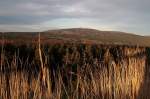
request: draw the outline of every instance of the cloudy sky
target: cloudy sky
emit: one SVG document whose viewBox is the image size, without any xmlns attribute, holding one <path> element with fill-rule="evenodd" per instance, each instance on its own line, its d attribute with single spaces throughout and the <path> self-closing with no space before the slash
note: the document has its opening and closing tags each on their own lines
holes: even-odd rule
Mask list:
<svg viewBox="0 0 150 99">
<path fill-rule="evenodd" d="M 79 28 L 77 27 L 86 28 L 93 28 L 101 30 L 120 31 L 135 33 L 142 35 L 150 35 L 150 0 L 0 0 L 0 31 L 40 31 L 52 29 L 65 28 Z"/>
</svg>

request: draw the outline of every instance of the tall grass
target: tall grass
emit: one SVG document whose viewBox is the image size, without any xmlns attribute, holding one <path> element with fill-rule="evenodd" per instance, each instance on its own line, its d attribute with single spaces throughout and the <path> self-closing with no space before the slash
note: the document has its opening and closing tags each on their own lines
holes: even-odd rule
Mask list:
<svg viewBox="0 0 150 99">
<path fill-rule="evenodd" d="M 147 93 L 150 89 L 144 90 L 143 86 L 144 87 L 148 87 L 148 84 L 144 85 L 146 80 L 150 77 L 145 77 L 147 74 L 146 70 L 148 67 L 147 61 L 149 61 L 148 59 L 147 52 L 146 48 L 126 46 L 122 46 L 88 45 L 75 45 L 77 44 L 69 45 L 55 45 L 51 46 L 48 50 L 46 47 L 40 45 L 41 42 L 39 38 L 39 45 L 34 50 L 35 56 L 29 57 L 27 54 L 24 59 L 20 54 L 19 49 L 14 51 L 14 53 L 10 55 L 5 46 L 1 47 L 1 56 L 0 60 L 1 64 L 0 81 L 0 98 L 3 99 L 97 99 L 142 99 L 146 99 L 150 98 Z"/>
</svg>

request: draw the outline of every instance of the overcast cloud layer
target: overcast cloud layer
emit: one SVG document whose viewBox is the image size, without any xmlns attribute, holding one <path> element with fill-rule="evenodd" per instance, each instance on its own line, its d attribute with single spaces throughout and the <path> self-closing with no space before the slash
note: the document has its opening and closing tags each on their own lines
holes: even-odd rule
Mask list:
<svg viewBox="0 0 150 99">
<path fill-rule="evenodd" d="M 150 4 L 150 0 L 0 0 L 0 31 L 41 31 L 49 29 L 62 28 L 82 27 L 95 28 L 101 30 L 105 30 L 122 31 L 136 33 L 142 35 L 150 35 Z"/>
</svg>

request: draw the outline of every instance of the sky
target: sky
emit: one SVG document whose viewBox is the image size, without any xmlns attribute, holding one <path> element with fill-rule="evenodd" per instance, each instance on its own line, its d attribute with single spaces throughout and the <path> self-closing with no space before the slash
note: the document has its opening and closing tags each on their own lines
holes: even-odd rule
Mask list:
<svg viewBox="0 0 150 99">
<path fill-rule="evenodd" d="M 0 0 L 0 31 L 6 32 L 9 31 L 41 31 L 53 29 L 68 28 L 90 28 L 107 31 L 120 31 L 138 34 L 139 35 L 150 35 L 150 0 Z"/>
</svg>

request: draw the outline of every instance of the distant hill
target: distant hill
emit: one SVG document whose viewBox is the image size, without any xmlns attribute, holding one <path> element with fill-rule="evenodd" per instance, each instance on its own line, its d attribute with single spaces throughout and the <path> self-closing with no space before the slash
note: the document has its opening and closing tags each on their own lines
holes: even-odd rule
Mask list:
<svg viewBox="0 0 150 99">
<path fill-rule="evenodd" d="M 121 32 L 109 31 L 101 31 L 93 29 L 79 28 L 72 28 L 70 29 L 65 29 L 53 30 L 45 31 L 41 33 L 41 38 L 43 41 L 44 42 L 54 43 L 57 42 L 61 43 L 64 42 L 73 42 L 90 43 L 107 44 L 112 44 L 127 45 L 131 45 L 146 46 L 150 46 L 150 35 L 149 37 L 136 35 L 128 33 Z M 38 37 L 38 33 L 32 32 L 9 32 L 2 35 L 0 39 L 2 40 L 2 36 L 3 37 L 8 40 L 17 41 L 21 40 L 22 42 L 25 41 L 36 41 L 37 37 Z M 2 34 L 3 33 L 0 33 L 1 36 Z"/>
</svg>

